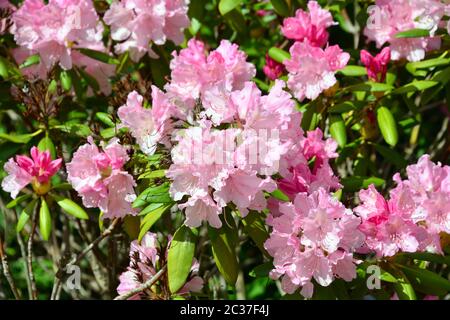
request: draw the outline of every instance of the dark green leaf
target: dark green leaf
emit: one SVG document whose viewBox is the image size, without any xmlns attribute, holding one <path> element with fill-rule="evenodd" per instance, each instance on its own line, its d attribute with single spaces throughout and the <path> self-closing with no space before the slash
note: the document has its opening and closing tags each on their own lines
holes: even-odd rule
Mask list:
<svg viewBox="0 0 450 320">
<path fill-rule="evenodd" d="M 176 293 L 185 283 L 190 272 L 194 256 L 197 237 L 196 233 L 188 227 L 183 225 L 175 233 L 171 242 L 168 253 L 168 274 L 169 288 L 172 293 Z"/>
</svg>

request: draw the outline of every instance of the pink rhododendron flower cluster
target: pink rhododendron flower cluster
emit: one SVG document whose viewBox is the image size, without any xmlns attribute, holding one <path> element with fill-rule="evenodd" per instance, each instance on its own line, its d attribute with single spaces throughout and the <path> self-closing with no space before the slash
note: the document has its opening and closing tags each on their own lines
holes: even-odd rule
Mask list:
<svg viewBox="0 0 450 320">
<path fill-rule="evenodd" d="M 339 155 L 336 153 L 337 143 L 331 138 L 324 140 L 322 131 L 318 128 L 316 130 L 307 132 L 306 138 L 301 140 L 300 145 L 300 149 L 295 153 L 291 154 L 287 162 L 286 170 L 282 172 L 283 178 L 278 181 L 278 187 L 293 201 L 298 193 L 304 192 L 311 193 L 321 188 L 330 192 L 341 187 L 338 177 L 335 176 L 329 162 L 331 160 Z M 310 161 L 314 161 L 311 166 Z"/>
<path fill-rule="evenodd" d="M 321 8 L 319 4 L 315 1 L 308 1 L 308 8 L 309 12 L 305 12 L 301 8 L 296 11 L 295 17 L 289 17 L 283 20 L 282 33 L 286 38 L 298 41 L 308 41 L 312 46 L 321 47 L 327 44 L 329 36 L 327 28 L 335 24 L 332 16 L 330 12 Z"/>
<path fill-rule="evenodd" d="M 346 281 L 350 281 L 356 277 L 356 261 L 352 253 L 364 243 L 364 234 L 358 230 L 361 220 L 324 189 L 319 189 L 309 195 L 300 192 L 293 202 L 280 204 L 280 212 L 277 216 L 269 215 L 266 223 L 274 228 L 269 238 L 264 245 L 270 255 L 274 257 L 274 268 L 269 275 L 274 279 L 282 277 L 281 281 L 283 290 L 288 293 L 293 293 L 302 286 L 301 294 L 307 298 L 311 298 L 314 290 L 313 279 L 321 286 L 329 286 L 335 278 L 340 278 Z"/>
<path fill-rule="evenodd" d="M 119 42 L 115 47 L 115 51 L 120 54 L 126 51 L 130 51 L 130 56 L 133 61 L 138 61 L 146 52 L 152 57 L 158 57 L 151 48 L 152 43 L 157 45 L 161 45 L 165 43 L 167 39 L 171 40 L 176 44 L 180 44 L 184 39 L 183 29 L 189 27 L 190 23 L 187 13 L 189 0 L 151 0 L 147 1 L 133 0 L 123 0 L 113 2 L 104 17 L 105 23 L 111 27 L 111 33 L 112 39 Z"/>
<path fill-rule="evenodd" d="M 158 240 L 157 234 L 147 232 L 143 237 L 140 243 L 136 240 L 131 243 L 129 257 L 130 255 L 130 262 L 127 270 L 120 275 L 119 279 L 120 283 L 117 289 L 118 294 L 124 294 L 140 286 L 156 274 L 162 262 L 166 260 L 166 252 Z M 200 292 L 203 287 L 203 280 L 197 275 L 199 268 L 199 262 L 194 258 L 189 276 L 185 284 L 177 293 L 179 295 L 187 295 L 191 292 Z M 129 298 L 129 300 L 139 300 L 147 298 L 154 299 L 160 294 L 165 293 L 157 290 L 152 287 Z M 169 240 L 169 248 L 170 246 L 170 238 Z"/>
<path fill-rule="evenodd" d="M 118 109 L 118 114 L 123 126 L 129 128 L 133 136 L 137 141 L 142 151 L 146 154 L 150 155 L 155 152 L 157 144 L 165 142 L 168 147 L 170 146 L 167 136 L 171 130 L 172 126 L 170 119 L 173 113 L 169 105 L 166 104 L 164 95 L 157 87 L 152 86 L 153 107 L 150 109 L 143 108 L 143 97 L 139 95 L 136 91 L 129 93 L 126 104 Z"/>
<path fill-rule="evenodd" d="M 391 55 L 391 51 L 389 47 L 385 47 L 383 50 L 374 57 L 366 50 L 361 50 L 360 55 L 361 61 L 366 68 L 368 75 L 369 79 L 376 82 L 384 82 L 386 78 L 387 66 L 390 61 Z"/>
<path fill-rule="evenodd" d="M 88 208 L 100 208 L 104 214 L 103 217 L 108 218 L 123 217 L 129 214 L 137 214 L 137 212 L 131 205 L 135 198 L 134 188 L 136 184 L 132 176 L 122 168 L 129 159 L 126 148 L 120 145 L 117 138 L 111 139 L 109 143 L 102 146 L 102 151 L 97 147 L 90 136 L 87 143 L 81 146 L 74 154 L 71 162 L 67 164 L 68 181 L 69 181 L 82 198 L 84 206 Z"/>
<path fill-rule="evenodd" d="M 106 49 L 102 41 L 103 28 L 91 0 L 50 0 L 47 5 L 41 0 L 25 0 L 21 7 L 12 14 L 13 25 L 11 31 L 19 48 L 12 52 L 19 63 L 23 62 L 29 55 L 40 54 L 40 64 L 23 70 L 26 75 L 46 78 L 49 71 L 58 64 L 65 70 L 71 69 L 74 65 L 84 69 L 94 77 L 99 83 L 103 92 L 108 95 L 111 90 L 108 78 L 114 74 L 114 66 L 92 59 L 79 53 L 76 49 L 85 48 L 105 52 Z"/>
<path fill-rule="evenodd" d="M 361 203 L 355 210 L 362 218 L 363 222 L 360 228 L 367 236 L 366 245 L 369 250 L 376 252 L 378 256 L 392 256 L 398 252 L 412 252 L 428 250 L 441 252 L 440 239 L 439 234 L 444 233 L 450 233 L 450 182 L 450 167 L 431 162 L 428 155 L 424 155 L 419 159 L 418 163 L 407 167 L 408 180 L 401 180 L 399 173 L 394 176 L 397 186 L 390 193 L 390 200 L 385 200 L 372 185 L 368 190 L 362 190 L 359 195 Z"/>
<path fill-rule="evenodd" d="M 402 58 L 406 58 L 410 61 L 419 61 L 424 59 L 426 52 L 430 50 L 439 49 L 441 43 L 440 37 L 434 36 L 441 20 L 445 13 L 445 4 L 440 0 L 376 0 L 376 6 L 370 12 L 370 17 L 366 27 L 364 33 L 370 41 L 375 41 L 378 48 L 387 43 L 391 46 L 392 60 L 398 60 Z M 413 29 L 424 29 L 429 30 L 430 37 L 405 38 L 397 38 L 396 35 L 401 32 L 407 31 Z"/>
<path fill-rule="evenodd" d="M 4 169 L 8 174 L 3 180 L 1 185 L 4 191 L 11 193 L 11 197 L 15 199 L 20 191 L 27 185 L 31 183 L 36 193 L 41 194 L 45 194 L 50 188 L 49 182 L 51 177 L 60 169 L 62 163 L 62 159 L 51 160 L 50 151 L 41 151 L 36 147 L 32 147 L 30 153 L 32 158 L 22 155 L 16 155 L 15 160 L 11 158 L 4 164 Z"/>
<path fill-rule="evenodd" d="M 350 55 L 340 49 L 337 45 L 328 47 L 325 49 L 313 46 L 306 41 L 304 42 L 296 42 L 290 49 L 291 59 L 283 61 L 289 74 L 288 87 L 299 101 L 303 101 L 305 97 L 314 101 L 323 91 L 332 87 L 336 84 L 335 72 L 345 67 L 350 59 Z"/>
</svg>

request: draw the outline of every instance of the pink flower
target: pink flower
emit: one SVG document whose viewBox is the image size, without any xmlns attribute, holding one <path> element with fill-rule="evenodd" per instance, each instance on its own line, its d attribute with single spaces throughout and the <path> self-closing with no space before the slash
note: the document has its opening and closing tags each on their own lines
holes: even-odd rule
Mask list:
<svg viewBox="0 0 450 320">
<path fill-rule="evenodd" d="M 162 246 L 156 234 L 147 231 L 140 243 L 136 240 L 131 243 L 129 257 L 130 255 L 130 262 L 127 270 L 120 275 L 119 279 L 120 283 L 116 291 L 121 295 L 135 289 L 153 277 L 157 273 L 160 266 L 166 264 L 167 254 L 167 250 L 170 246 L 172 236 L 168 236 L 169 239 L 166 248 Z M 194 257 L 189 275 L 184 286 L 176 293 L 180 295 L 189 295 L 190 292 L 200 292 L 203 287 L 203 279 L 198 276 L 199 264 Z M 129 298 L 129 300 L 155 299 L 168 298 L 161 296 L 162 292 L 169 292 L 168 283 L 164 281 L 160 281 L 157 285 L 152 287 Z"/>
<path fill-rule="evenodd" d="M 256 72 L 255 67 L 250 63 L 246 62 L 246 54 L 239 50 L 238 46 L 226 40 L 222 40 L 218 48 L 214 50 L 207 56 L 205 50 L 204 43 L 194 39 L 188 41 L 188 47 L 181 50 L 178 55 L 175 51 L 170 66 L 172 71 L 171 76 L 171 83 L 166 86 L 167 92 L 176 97 L 185 104 L 191 105 L 192 109 L 195 104 L 195 100 L 204 98 L 204 93 L 211 90 L 215 86 L 223 86 L 226 92 L 230 92 L 242 88 L 245 82 L 251 80 L 254 76 Z"/>
<path fill-rule="evenodd" d="M 118 139 L 112 139 L 107 145 L 103 145 L 103 150 L 101 150 L 94 144 L 93 139 L 89 136 L 88 143 L 81 146 L 74 154 L 71 162 L 67 164 L 68 180 L 79 194 L 82 198 L 84 206 L 91 208 L 96 207 L 102 210 L 105 218 L 123 217 L 128 214 L 136 215 L 137 211 L 130 206 L 135 198 L 134 188 L 136 184 L 132 176 L 127 172 L 123 170 L 123 166 L 129 159 L 125 148 L 119 144 Z"/>
<path fill-rule="evenodd" d="M 112 3 L 109 9 L 105 14 L 104 19 L 105 23 L 111 27 L 111 33 L 112 39 L 119 42 L 115 47 L 115 51 L 120 54 L 129 50 L 131 59 L 137 62 L 146 52 L 153 58 L 158 57 L 151 48 L 152 42 L 157 45 L 161 45 L 165 43 L 167 39 L 172 40 L 175 44 L 179 44 L 184 40 L 183 29 L 189 27 L 190 23 L 187 13 L 189 0 L 152 0 L 148 1 L 130 0 L 123 0 Z"/>
<path fill-rule="evenodd" d="M 376 0 L 376 9 L 370 12 L 370 17 L 364 32 L 370 41 L 375 41 L 378 48 L 380 48 L 386 43 L 390 44 L 392 59 L 397 60 L 402 58 L 406 58 L 410 61 L 419 61 L 424 59 L 426 51 L 440 48 L 440 38 L 435 36 L 438 25 L 445 12 L 445 5 L 439 0 L 393 0 L 389 1 L 383 0 Z M 396 35 L 401 32 L 407 31 L 416 28 L 430 30 L 430 37 L 412 38 L 397 38 Z"/>
<path fill-rule="evenodd" d="M 47 193 L 50 188 L 50 179 L 60 168 L 62 163 L 62 159 L 57 159 L 52 161 L 49 151 L 39 151 L 37 147 L 32 147 L 30 152 L 31 158 L 21 155 L 16 156 L 16 159 L 10 158 L 4 166 L 4 170 L 9 174 L 2 180 L 2 187 L 4 191 L 11 193 L 11 196 L 14 200 L 22 188 L 31 183 L 32 183 L 33 188 L 39 195 Z"/>
<path fill-rule="evenodd" d="M 309 13 L 299 9 L 296 12 L 296 16 L 287 18 L 283 21 L 282 31 L 285 37 L 298 41 L 308 41 L 313 46 L 318 47 L 322 47 L 327 43 L 329 35 L 326 29 L 335 24 L 330 12 L 321 8 L 319 4 L 315 1 L 308 1 L 308 7 Z"/>
<path fill-rule="evenodd" d="M 387 66 L 390 60 L 391 52 L 390 47 L 385 47 L 381 52 L 374 57 L 366 50 L 361 50 L 360 54 L 361 56 L 361 61 L 366 67 L 369 79 L 376 82 L 384 82 L 386 77 L 387 70 Z"/>
<path fill-rule="evenodd" d="M 267 54 L 266 55 L 266 63 L 263 69 L 264 74 L 266 75 L 268 79 L 272 80 L 276 80 L 277 79 L 283 74 L 284 70 L 284 65 L 274 60 Z"/>
<path fill-rule="evenodd" d="M 353 210 L 359 214 L 363 221 L 359 229 L 366 235 L 366 244 L 367 248 L 376 252 L 378 257 L 389 256 L 395 255 L 398 251 L 407 252 L 415 252 L 426 246 L 425 242 L 427 239 L 426 231 L 422 228 L 416 225 L 407 215 L 403 215 L 401 211 L 397 208 L 398 204 L 395 200 L 386 201 L 377 191 L 372 184 L 369 189 L 360 191 L 359 196 L 361 204 Z"/>
<path fill-rule="evenodd" d="M 338 46 L 334 46 L 328 47 L 324 50 L 320 48 L 312 46 L 306 42 L 296 42 L 290 49 L 291 59 L 284 62 L 289 73 L 288 86 L 298 100 L 303 101 L 305 97 L 312 100 L 316 99 L 323 91 L 330 88 L 336 83 L 335 72 L 345 67 L 350 57 L 348 53 L 343 52 Z"/>
<path fill-rule="evenodd" d="M 122 106 L 118 109 L 118 114 L 123 126 L 128 128 L 133 136 L 137 141 L 142 151 L 148 155 L 152 155 L 155 151 L 158 143 L 165 142 L 170 146 L 167 141 L 167 137 L 168 131 L 171 126 L 170 121 L 170 117 L 172 113 L 171 105 L 166 101 L 164 96 L 158 88 L 152 85 L 153 101 L 153 109 L 145 109 L 143 106 L 143 97 L 139 95 L 136 91 L 129 93 L 126 105 Z"/>
<path fill-rule="evenodd" d="M 349 281 L 356 277 L 356 261 L 353 257 L 353 252 L 363 244 L 364 236 L 358 229 L 361 220 L 355 216 L 338 201 L 322 188 L 308 196 L 306 193 L 299 193 L 293 203 L 284 203 L 280 205 L 280 212 L 275 216 L 269 216 L 267 223 L 273 227 L 272 233 L 264 245 L 270 255 L 274 257 L 274 268 L 270 275 L 275 279 L 282 277 L 282 287 L 285 292 L 292 293 L 302 286 L 301 294 L 308 299 L 313 295 L 313 278 L 320 286 L 329 286 L 336 277 Z"/>
<path fill-rule="evenodd" d="M 51 0 L 46 4 L 40 0 L 26 0 L 19 9 L 15 11 L 12 17 L 14 24 L 11 30 L 19 47 L 14 53 L 16 59 L 20 64 L 28 55 L 39 54 L 41 60 L 39 65 L 25 69 L 24 73 L 28 76 L 36 76 L 45 79 L 48 71 L 58 64 L 65 70 L 72 69 L 73 65 L 83 68 L 97 80 L 103 93 L 110 94 L 111 88 L 108 78 L 114 74 L 115 67 L 95 60 L 84 55 L 73 49 L 84 48 L 107 52 L 102 40 L 103 28 L 92 2 L 88 0 Z"/>
<path fill-rule="evenodd" d="M 425 224 L 429 233 L 433 235 L 437 235 L 441 232 L 450 233 L 450 166 L 443 166 L 439 163 L 433 163 L 430 159 L 430 155 L 423 155 L 416 164 L 408 166 L 406 170 L 408 179 L 401 181 L 399 175 L 395 175 L 394 179 L 398 184 L 397 188 L 391 191 L 391 197 L 396 194 L 399 188 L 406 189 L 409 193 L 409 199 L 411 204 L 408 208 L 414 222 Z"/>
</svg>

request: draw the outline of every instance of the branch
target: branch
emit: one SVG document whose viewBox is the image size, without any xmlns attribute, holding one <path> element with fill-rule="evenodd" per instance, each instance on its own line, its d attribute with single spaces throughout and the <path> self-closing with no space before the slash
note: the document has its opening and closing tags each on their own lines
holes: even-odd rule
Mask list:
<svg viewBox="0 0 450 320">
<path fill-rule="evenodd" d="M 76 257 L 63 266 L 60 267 L 56 273 L 55 283 L 52 292 L 51 300 L 54 300 L 56 297 L 56 293 L 60 290 L 61 284 L 63 278 L 63 272 L 65 272 L 69 266 L 77 264 L 95 247 L 105 238 L 109 236 L 114 230 L 118 223 L 120 222 L 120 218 L 115 218 L 112 222 L 108 228 L 104 230 L 102 234 L 93 241 Z"/>
<path fill-rule="evenodd" d="M 10 271 L 8 263 L 6 254 L 3 249 L 3 242 L 0 236 L 0 256 L 2 263 L 3 269 L 3 273 L 5 276 L 8 282 L 16 300 L 20 300 L 20 295 L 15 284 L 13 279 L 10 273 Z"/>
<path fill-rule="evenodd" d="M 29 277 L 31 284 L 31 295 L 30 299 L 33 300 L 37 300 L 37 289 L 33 271 L 32 262 L 33 258 L 32 255 L 33 241 L 33 237 L 35 233 L 37 225 L 37 205 L 34 210 L 32 220 L 33 222 L 31 231 L 28 240 L 27 248 L 28 252 L 27 260 L 28 272 Z"/>
<path fill-rule="evenodd" d="M 140 286 L 124 294 L 118 296 L 113 300 L 125 300 L 149 288 L 155 283 L 159 280 L 159 279 L 167 270 L 167 265 L 164 265 L 152 278 L 148 280 Z"/>
</svg>

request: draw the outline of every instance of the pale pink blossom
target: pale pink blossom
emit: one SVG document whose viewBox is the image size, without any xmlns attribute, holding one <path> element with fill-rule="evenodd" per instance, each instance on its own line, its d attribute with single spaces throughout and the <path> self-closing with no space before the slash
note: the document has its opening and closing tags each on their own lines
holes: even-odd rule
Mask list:
<svg viewBox="0 0 450 320">
<path fill-rule="evenodd" d="M 303 101 L 305 97 L 314 101 L 323 91 L 332 87 L 336 83 L 335 72 L 345 67 L 350 57 L 348 53 L 344 52 L 337 46 L 333 46 L 323 49 L 313 46 L 306 42 L 296 42 L 290 49 L 291 59 L 283 61 L 289 73 L 288 77 L 288 87 L 299 101 Z"/>
<path fill-rule="evenodd" d="M 125 164 L 129 159 L 126 148 L 119 144 L 118 139 L 114 138 L 107 144 L 102 146 L 102 150 L 98 148 L 90 137 L 87 144 L 82 145 L 74 154 L 71 162 L 67 164 L 68 180 L 79 194 L 82 198 L 84 206 L 90 208 L 100 208 L 104 214 L 103 217 L 108 218 L 123 217 L 129 214 L 134 215 L 138 213 L 131 205 L 135 198 L 134 188 L 136 184 L 132 176 L 123 168 Z"/>
<path fill-rule="evenodd" d="M 126 104 L 122 106 L 118 109 L 118 114 L 123 126 L 128 128 L 144 153 L 151 156 L 155 151 L 158 143 L 166 143 L 167 146 L 170 146 L 167 135 L 170 127 L 170 118 L 173 112 L 170 104 L 166 101 L 163 93 L 156 87 L 152 85 L 153 105 L 152 109 L 143 107 L 143 97 L 135 91 L 129 93 Z"/>
<path fill-rule="evenodd" d="M 319 4 L 315 1 L 308 1 L 308 12 L 303 11 L 302 9 L 297 9 L 295 17 L 284 18 L 282 29 L 282 31 L 285 37 L 298 41 L 308 41 L 312 46 L 323 47 L 328 41 L 329 35 L 327 31 L 327 28 L 335 24 L 330 12 L 321 8 Z"/>
<path fill-rule="evenodd" d="M 208 54 L 207 56 L 204 43 L 198 40 L 192 39 L 188 41 L 188 47 L 181 50 L 178 54 L 174 51 L 173 58 L 170 63 L 171 73 L 171 82 L 166 87 L 167 92 L 193 107 L 197 99 L 203 99 L 205 92 L 211 90 L 213 86 L 223 85 L 226 91 L 229 92 L 242 88 L 245 82 L 251 80 L 256 72 L 255 67 L 250 63 L 246 62 L 246 54 L 242 51 L 240 51 L 238 46 L 226 40 L 222 40 L 219 46 Z"/>
<path fill-rule="evenodd" d="M 114 74 L 115 67 L 88 57 L 80 53 L 75 49 L 84 48 L 105 52 L 107 51 L 102 41 L 103 27 L 91 0 L 51 0 L 46 4 L 40 0 L 26 0 L 22 5 L 12 16 L 13 26 L 11 30 L 19 47 L 13 53 L 18 63 L 22 63 L 29 55 L 40 54 L 40 64 L 23 69 L 26 76 L 36 76 L 43 79 L 47 79 L 47 73 L 57 64 L 67 71 L 75 66 L 83 69 L 97 80 L 102 92 L 108 95 L 111 91 L 111 86 L 108 78 Z"/>
<path fill-rule="evenodd" d="M 284 203 L 279 206 L 279 211 L 276 216 L 270 215 L 267 222 L 273 229 L 269 238 L 264 245 L 270 255 L 274 257 L 274 268 L 269 275 L 275 279 L 282 277 L 281 285 L 284 291 L 288 293 L 296 292 L 297 288 L 302 287 L 301 294 L 307 298 L 312 297 L 314 287 L 312 279 L 322 286 L 329 286 L 335 278 L 341 278 L 348 282 L 356 277 L 356 260 L 353 256 L 353 252 L 363 244 L 364 236 L 358 229 L 360 219 L 322 188 L 308 196 L 306 193 L 299 193 L 293 203 Z"/>
<path fill-rule="evenodd" d="M 157 54 L 151 49 L 152 44 L 161 45 L 165 43 L 167 39 L 171 40 L 176 44 L 180 44 L 184 39 L 183 29 L 189 27 L 190 23 L 187 13 L 189 0 L 151 0 L 147 1 L 135 0 L 120 0 L 112 3 L 110 8 L 105 14 L 104 19 L 105 23 L 111 27 L 111 36 L 113 40 L 119 41 L 114 50 L 120 54 L 126 51 L 130 51 L 130 56 L 133 61 L 137 61 L 147 52 L 151 58 L 156 58 Z"/>
<path fill-rule="evenodd" d="M 51 160 L 50 151 L 41 151 L 36 147 L 32 147 L 30 153 L 32 158 L 22 155 L 18 155 L 14 158 L 10 158 L 4 165 L 4 169 L 8 175 L 2 180 L 2 187 L 5 192 L 11 193 L 11 197 L 15 199 L 19 192 L 28 184 L 32 183 L 33 189 L 37 192 L 44 192 L 48 191 L 49 187 L 50 178 L 55 175 L 60 168 L 62 163 L 62 159 Z"/>
<path fill-rule="evenodd" d="M 402 58 L 406 58 L 410 61 L 418 61 L 424 59 L 426 52 L 440 47 L 440 38 L 434 35 L 437 29 L 440 21 L 445 13 L 445 4 L 440 0 L 375 0 L 376 8 L 370 12 L 369 20 L 364 32 L 369 41 L 374 41 L 379 49 L 386 43 L 389 43 L 391 50 L 391 55 L 393 60 L 398 60 Z M 424 29 L 429 30 L 430 36 L 418 38 L 397 38 L 396 34 L 413 29 Z"/>
<path fill-rule="evenodd" d="M 162 263 L 166 264 L 167 254 L 167 250 L 170 246 L 171 240 L 170 234 L 168 237 L 167 249 L 161 245 L 157 235 L 148 231 L 143 237 L 140 243 L 136 240 L 131 243 L 129 256 L 130 260 L 129 265 L 125 271 L 119 277 L 120 282 L 117 291 L 119 295 L 124 294 L 139 287 L 154 276 L 157 272 Z M 203 279 L 198 276 L 199 266 L 198 261 L 194 258 L 192 264 L 191 269 L 185 284 L 176 293 L 179 295 L 187 296 L 192 292 L 200 292 L 203 287 Z M 136 294 L 129 298 L 129 300 L 153 299 L 157 298 L 161 291 L 162 287 L 156 288 L 154 286 L 146 290 Z M 159 286 L 164 286 L 166 291 L 168 283 L 160 283 Z"/>
<path fill-rule="evenodd" d="M 385 47 L 383 50 L 374 57 L 366 50 L 361 50 L 360 55 L 361 61 L 366 68 L 368 75 L 369 79 L 376 82 L 384 82 L 386 77 L 387 70 L 387 66 L 390 60 L 391 55 L 391 51 L 389 47 Z"/>
</svg>

